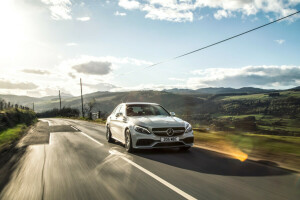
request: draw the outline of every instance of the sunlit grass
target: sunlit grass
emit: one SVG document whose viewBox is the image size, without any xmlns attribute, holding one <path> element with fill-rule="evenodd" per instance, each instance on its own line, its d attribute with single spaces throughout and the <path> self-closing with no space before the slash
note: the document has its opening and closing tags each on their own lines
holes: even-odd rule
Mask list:
<svg viewBox="0 0 300 200">
<path fill-rule="evenodd" d="M 7 144 L 19 138 L 20 138 L 26 127 L 26 125 L 24 124 L 20 124 L 16 126 L 17 127 L 7 129 L 7 130 L 0 132 L 0 147 L 4 145 L 5 144 Z"/>
<path fill-rule="evenodd" d="M 194 131 L 195 139 L 195 144 L 227 152 L 237 158 L 236 154 L 237 155 L 244 155 L 241 153 L 252 156 L 268 156 L 272 155 L 272 157 L 283 157 L 289 155 L 289 156 L 300 157 L 300 137 L 284 136 L 262 135 L 247 133 L 238 134 L 222 132 L 210 132 L 206 133 Z"/>
</svg>

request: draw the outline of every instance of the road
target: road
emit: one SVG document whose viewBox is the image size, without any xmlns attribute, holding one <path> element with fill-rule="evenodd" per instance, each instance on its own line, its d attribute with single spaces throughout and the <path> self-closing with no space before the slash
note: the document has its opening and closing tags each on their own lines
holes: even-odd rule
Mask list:
<svg viewBox="0 0 300 200">
<path fill-rule="evenodd" d="M 257 199 L 285 199 L 289 200 L 300 199 L 300 178 L 299 174 L 249 161 L 244 162 L 213 152 L 198 148 L 193 148 L 188 152 L 180 152 L 176 149 L 164 150 L 152 150 L 142 151 L 132 154 L 127 154 L 121 144 L 108 144 L 105 139 L 105 127 L 98 124 L 82 121 L 54 118 L 38 123 L 37 127 L 21 140 L 19 145 L 28 145 L 27 150 L 15 168 L 10 180 L 0 195 L 0 199 L 51 199 L 55 200 L 62 199 L 172 199 Z"/>
</svg>

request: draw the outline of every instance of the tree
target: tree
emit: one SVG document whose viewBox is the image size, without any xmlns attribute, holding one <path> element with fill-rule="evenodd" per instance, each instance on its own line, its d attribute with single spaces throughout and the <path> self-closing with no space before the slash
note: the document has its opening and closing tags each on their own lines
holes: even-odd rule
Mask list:
<svg viewBox="0 0 300 200">
<path fill-rule="evenodd" d="M 85 103 L 84 109 L 84 113 L 88 113 L 88 114 L 91 119 L 91 115 L 90 117 L 92 111 L 96 104 L 96 100 L 94 97 L 91 101 L 86 104 Z"/>
</svg>

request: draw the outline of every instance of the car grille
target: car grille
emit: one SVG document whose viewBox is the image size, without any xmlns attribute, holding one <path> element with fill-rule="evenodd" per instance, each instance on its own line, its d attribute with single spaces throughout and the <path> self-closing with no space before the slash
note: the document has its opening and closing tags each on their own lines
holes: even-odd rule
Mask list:
<svg viewBox="0 0 300 200">
<path fill-rule="evenodd" d="M 147 146 L 151 145 L 154 141 L 155 140 L 149 139 L 139 139 L 136 143 L 137 146 Z"/>
<path fill-rule="evenodd" d="M 164 128 L 152 128 L 152 131 L 155 135 L 160 136 L 177 136 L 181 135 L 185 132 L 185 128 L 183 127 L 168 127 Z M 169 129 L 172 128 L 173 130 L 173 135 L 169 135 L 167 134 L 167 130 Z"/>
<path fill-rule="evenodd" d="M 168 142 L 164 143 L 158 143 L 155 145 L 153 146 L 156 147 L 170 147 L 175 146 L 173 147 L 178 146 L 180 146 L 185 145 L 181 142 Z"/>
</svg>

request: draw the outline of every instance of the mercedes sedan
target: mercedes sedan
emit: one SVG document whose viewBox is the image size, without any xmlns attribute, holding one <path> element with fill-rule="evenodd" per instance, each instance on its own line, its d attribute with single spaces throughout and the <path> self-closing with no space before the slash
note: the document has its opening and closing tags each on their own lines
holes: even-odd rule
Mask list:
<svg viewBox="0 0 300 200">
<path fill-rule="evenodd" d="M 107 119 L 106 128 L 106 137 L 108 142 L 118 141 L 124 144 L 127 151 L 132 152 L 136 149 L 168 148 L 179 148 L 182 150 L 188 150 L 193 144 L 194 140 L 193 131 L 191 125 L 187 122 L 175 117 L 175 113 L 169 112 L 159 104 L 153 103 L 120 103 L 113 111 Z"/>
</svg>

